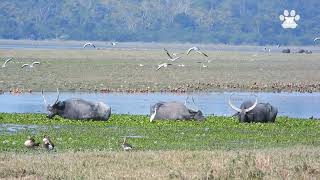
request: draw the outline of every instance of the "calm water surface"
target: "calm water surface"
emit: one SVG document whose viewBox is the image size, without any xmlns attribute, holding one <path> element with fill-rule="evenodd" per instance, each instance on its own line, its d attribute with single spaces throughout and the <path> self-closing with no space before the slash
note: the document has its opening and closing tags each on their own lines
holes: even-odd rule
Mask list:
<svg viewBox="0 0 320 180">
<path fill-rule="evenodd" d="M 150 109 L 150 105 L 160 101 L 177 101 L 184 102 L 189 96 L 187 103 L 189 108 L 202 110 L 205 115 L 213 114 L 218 115 L 229 116 L 235 113 L 228 105 L 229 96 L 233 93 L 229 92 L 196 93 L 186 94 L 162 93 L 133 94 L 119 93 L 108 93 L 106 94 L 98 93 L 64 92 L 60 92 L 60 100 L 64 100 L 70 98 L 82 98 L 87 100 L 104 102 L 112 107 L 112 113 L 121 114 L 140 114 L 144 115 L 149 114 Z M 278 115 L 285 116 L 303 118 L 308 118 L 312 116 L 316 118 L 320 118 L 320 93 L 256 93 L 259 102 L 268 102 L 277 107 L 279 111 Z M 17 113 L 44 113 L 46 112 L 40 91 L 31 94 L 13 95 L 7 93 L 0 95 L 0 112 Z M 234 95 L 232 99 L 235 105 L 240 106 L 241 102 L 248 99 L 254 99 L 251 93 L 241 92 Z M 47 92 L 45 93 L 48 103 L 52 103 L 55 101 L 57 93 L 53 92 Z M 191 97 L 193 97 L 195 103 L 192 103 Z"/>
</svg>

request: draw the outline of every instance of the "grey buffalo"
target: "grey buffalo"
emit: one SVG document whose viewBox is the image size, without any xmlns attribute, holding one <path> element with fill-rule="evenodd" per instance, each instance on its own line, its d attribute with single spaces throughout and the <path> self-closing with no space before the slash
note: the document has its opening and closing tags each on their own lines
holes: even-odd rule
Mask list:
<svg viewBox="0 0 320 180">
<path fill-rule="evenodd" d="M 58 95 L 56 100 L 53 104 L 49 105 L 48 105 L 44 95 L 43 94 L 43 90 L 42 93 L 43 99 L 48 111 L 48 118 L 52 118 L 56 115 L 58 115 L 64 118 L 70 119 L 89 120 L 87 119 L 98 120 L 108 120 L 111 115 L 111 109 L 109 106 L 102 102 L 97 102 L 95 103 L 91 102 L 81 99 L 68 99 L 63 101 L 59 101 L 59 92 L 57 88 Z"/>
<path fill-rule="evenodd" d="M 150 114 L 150 122 L 157 119 L 160 120 L 189 120 L 193 119 L 198 120 L 204 120 L 204 116 L 200 110 L 196 111 L 191 109 L 189 109 L 182 103 L 173 101 L 171 102 L 159 102 L 152 106 L 151 105 Z"/>
<path fill-rule="evenodd" d="M 289 48 L 288 49 L 284 49 L 283 48 L 282 53 L 290 53 L 291 52 Z"/>
<path fill-rule="evenodd" d="M 235 107 L 231 102 L 231 101 L 229 98 L 229 103 L 230 107 L 236 111 L 238 112 L 234 115 L 238 116 L 240 122 L 264 122 L 262 123 L 271 122 L 275 122 L 276 117 L 278 112 L 277 108 L 276 108 L 268 103 L 258 103 L 256 98 L 254 103 L 251 101 L 246 101 L 241 104 L 240 108 Z"/>
<path fill-rule="evenodd" d="M 300 49 L 296 52 L 299 53 L 304 53 L 307 52 L 303 49 Z"/>
</svg>

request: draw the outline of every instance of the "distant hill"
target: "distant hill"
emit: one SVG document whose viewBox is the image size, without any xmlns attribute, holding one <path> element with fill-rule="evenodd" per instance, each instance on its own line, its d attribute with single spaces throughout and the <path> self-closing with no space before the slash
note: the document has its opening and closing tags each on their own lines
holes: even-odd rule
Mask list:
<svg viewBox="0 0 320 180">
<path fill-rule="evenodd" d="M 0 38 L 5 39 L 55 39 L 90 40 L 100 40 L 160 42 L 186 42 L 209 43 L 240 44 L 249 44 L 258 45 L 273 44 L 308 45 L 313 44 L 313 38 L 320 35 L 320 0 L 314 0 L 225 0 L 22 0 L 0 0 Z M 295 9 L 300 18 L 297 29 L 283 29 L 279 17 L 285 9 Z"/>
</svg>

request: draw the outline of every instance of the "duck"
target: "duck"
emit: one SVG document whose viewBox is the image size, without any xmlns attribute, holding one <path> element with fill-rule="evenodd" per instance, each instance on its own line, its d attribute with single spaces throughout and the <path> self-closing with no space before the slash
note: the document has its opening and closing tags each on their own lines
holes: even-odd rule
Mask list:
<svg viewBox="0 0 320 180">
<path fill-rule="evenodd" d="M 54 148 L 54 145 L 52 141 L 50 140 L 49 136 L 45 135 L 44 134 L 43 143 L 43 147 L 50 151 L 51 150 L 55 149 Z"/>
<path fill-rule="evenodd" d="M 129 151 L 133 149 L 133 146 L 127 143 L 126 141 L 126 137 L 124 137 L 124 141 L 123 141 L 122 145 L 121 145 L 124 151 Z"/>
<path fill-rule="evenodd" d="M 38 147 L 40 143 L 35 142 L 35 139 L 34 138 L 29 136 L 27 140 L 25 141 L 24 145 L 25 147 L 30 148 Z"/>
</svg>

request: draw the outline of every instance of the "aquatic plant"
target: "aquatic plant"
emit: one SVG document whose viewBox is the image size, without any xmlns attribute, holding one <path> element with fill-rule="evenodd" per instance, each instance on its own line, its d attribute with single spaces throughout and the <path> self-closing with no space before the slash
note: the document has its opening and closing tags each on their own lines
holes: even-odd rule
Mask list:
<svg viewBox="0 0 320 180">
<path fill-rule="evenodd" d="M 316 137 L 320 137 L 320 121 L 314 120 L 309 120 L 295 119 L 284 117 L 277 118 L 276 123 L 269 123 L 265 124 L 259 123 L 239 123 L 237 119 L 229 117 L 223 117 L 209 116 L 205 122 L 191 121 L 156 121 L 150 124 L 148 116 L 138 115 L 112 115 L 109 121 L 79 121 L 64 119 L 57 117 L 51 120 L 47 119 L 44 114 L 14 114 L 2 113 L 0 116 L 0 151 L 27 151 L 22 145 L 29 135 L 33 135 L 38 142 L 44 134 L 48 134 L 56 146 L 56 151 L 63 151 L 70 150 L 74 151 L 91 150 L 109 150 L 116 151 L 121 150 L 120 145 L 124 136 L 128 137 L 128 142 L 136 147 L 137 150 L 202 150 L 225 149 L 253 149 L 269 147 L 285 147 L 297 145 L 308 145 L 315 146 L 320 145 L 320 140 Z M 32 126 L 32 128 L 21 128 L 11 132 L 7 130 L 10 125 Z"/>
</svg>

